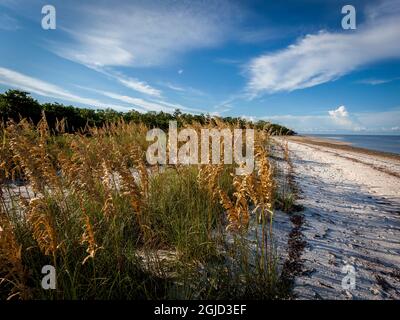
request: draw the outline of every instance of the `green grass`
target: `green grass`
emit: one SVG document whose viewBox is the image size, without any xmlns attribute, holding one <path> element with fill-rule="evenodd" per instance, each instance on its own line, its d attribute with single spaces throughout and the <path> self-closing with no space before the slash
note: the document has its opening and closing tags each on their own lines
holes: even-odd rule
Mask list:
<svg viewBox="0 0 400 320">
<path fill-rule="evenodd" d="M 13 235 L 16 246 L 21 248 L 21 259 L 10 260 L 6 253 L 17 255 L 0 237 L 0 278 L 8 278 L 0 284 L 0 299 L 7 299 L 11 294 L 20 292 L 25 298 L 40 299 L 266 299 L 278 297 L 276 252 L 272 248 L 271 238 L 260 240 L 256 248 L 249 249 L 245 231 L 235 234 L 226 231 L 227 221 L 223 207 L 198 180 L 199 168 L 195 166 L 180 166 L 161 168 L 150 174 L 148 180 L 148 192 L 144 195 L 144 185 L 139 181 L 134 182 L 129 190 L 121 191 L 113 180 L 109 186 L 105 181 L 104 165 L 111 172 L 123 174 L 124 169 L 133 167 L 136 171 L 142 155 L 133 154 L 134 147 L 145 143 L 142 136 L 137 133 L 141 128 L 126 124 L 91 132 L 91 136 L 72 135 L 49 136 L 26 123 L 16 127 L 12 127 L 3 132 L 3 142 L 0 153 L 7 166 L 17 170 L 17 174 L 37 183 L 39 200 L 21 202 L 18 194 L 18 200 L 7 206 L 4 201 L 9 188 L 9 173 L 1 169 L 0 222 L 7 221 L 5 232 Z M 34 224 L 47 235 L 39 217 L 51 225 L 58 246 L 55 252 L 45 254 L 43 247 L 48 247 L 48 238 L 40 240 L 33 230 Z M 41 268 L 46 264 L 54 265 L 57 273 L 57 290 L 43 290 L 41 286 Z M 234 191 L 232 183 L 234 166 L 226 166 L 218 179 L 218 187 L 231 197 Z M 93 232 L 93 239 L 96 250 L 88 257 L 90 246 L 82 237 L 88 232 L 87 221 Z M 9 281 L 9 271 L 17 266 L 21 267 L 18 272 L 18 283 Z M 139 211 L 133 203 L 132 188 L 137 188 L 137 194 L 141 194 Z M 268 223 L 264 221 L 261 227 L 266 233 L 270 232 Z"/>
</svg>

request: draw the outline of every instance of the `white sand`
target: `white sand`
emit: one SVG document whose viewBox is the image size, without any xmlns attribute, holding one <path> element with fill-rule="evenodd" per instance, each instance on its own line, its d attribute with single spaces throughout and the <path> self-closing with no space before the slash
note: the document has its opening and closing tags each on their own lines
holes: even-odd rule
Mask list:
<svg viewBox="0 0 400 320">
<path fill-rule="evenodd" d="M 296 181 L 301 191 L 299 203 L 305 207 L 304 215 L 305 219 L 302 230 L 307 245 L 302 256 L 304 273 L 296 278 L 294 292 L 298 299 L 400 299 L 400 178 L 380 170 L 386 170 L 396 173 L 400 172 L 400 164 L 397 160 L 311 145 L 291 141 L 289 147 L 294 164 Z M 346 263 L 353 265 L 356 270 L 356 288 L 352 290 L 342 290 L 342 280 L 345 275 L 341 270 Z"/>
</svg>

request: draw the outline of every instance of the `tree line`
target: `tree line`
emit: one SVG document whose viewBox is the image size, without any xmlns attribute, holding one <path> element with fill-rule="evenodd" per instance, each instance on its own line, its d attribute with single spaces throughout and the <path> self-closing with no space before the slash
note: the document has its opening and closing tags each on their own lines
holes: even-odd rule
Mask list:
<svg viewBox="0 0 400 320">
<path fill-rule="evenodd" d="M 0 119 L 4 124 L 9 120 L 19 121 L 21 119 L 26 118 L 36 124 L 40 121 L 44 112 L 47 121 L 50 128 L 55 129 L 57 121 L 64 119 L 66 131 L 71 133 L 84 130 L 86 126 L 95 126 L 100 127 L 107 123 L 111 123 L 122 119 L 127 122 L 143 123 L 150 128 L 159 128 L 164 130 L 168 129 L 169 121 L 176 120 L 179 127 L 184 123 L 192 123 L 197 122 L 201 124 L 206 124 L 214 119 L 208 114 L 193 114 L 183 113 L 178 109 L 173 113 L 160 112 L 150 111 L 146 113 L 141 113 L 135 110 L 124 112 L 119 112 L 112 109 L 99 109 L 79 108 L 69 105 L 68 106 L 58 103 L 39 103 L 36 99 L 32 98 L 28 92 L 17 90 L 8 90 L 0 95 Z M 231 124 L 237 123 L 240 127 L 244 127 L 248 126 L 257 129 L 264 129 L 271 130 L 272 134 L 287 135 L 292 135 L 296 133 L 290 129 L 280 125 L 261 120 L 254 122 L 238 117 L 217 117 L 221 121 Z"/>
</svg>

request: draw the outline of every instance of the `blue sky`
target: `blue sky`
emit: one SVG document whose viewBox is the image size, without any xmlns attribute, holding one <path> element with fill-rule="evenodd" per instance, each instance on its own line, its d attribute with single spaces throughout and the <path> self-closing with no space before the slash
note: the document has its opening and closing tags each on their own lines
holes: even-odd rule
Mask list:
<svg viewBox="0 0 400 320">
<path fill-rule="evenodd" d="M 294 1 L 210 1 L 120 1 L 1 0 L 0 8 L 0 91 L 15 88 L 26 90 L 41 102 L 57 102 L 84 107 L 102 108 L 109 107 L 123 111 L 134 109 L 139 111 L 160 110 L 171 112 L 177 107 L 186 112 L 269 120 L 289 126 L 299 132 L 310 133 L 361 133 L 400 134 L 400 2 L 396 0 L 368 1 L 298 0 Z M 55 30 L 45 30 L 41 28 L 42 6 L 52 4 L 56 9 L 57 26 Z M 356 10 L 357 30 L 342 30 L 342 6 L 352 4 Z"/>
</svg>

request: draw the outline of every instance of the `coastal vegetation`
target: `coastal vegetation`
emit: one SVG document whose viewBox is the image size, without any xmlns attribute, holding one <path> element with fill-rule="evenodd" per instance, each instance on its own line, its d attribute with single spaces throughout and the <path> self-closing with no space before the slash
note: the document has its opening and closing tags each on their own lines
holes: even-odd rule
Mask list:
<svg viewBox="0 0 400 320">
<path fill-rule="evenodd" d="M 100 127 L 107 123 L 111 123 L 122 119 L 126 122 L 132 122 L 138 124 L 143 124 L 150 128 L 159 128 L 163 130 L 168 129 L 168 123 L 172 120 L 176 120 L 179 128 L 184 124 L 197 123 L 203 125 L 214 121 L 215 117 L 212 117 L 208 114 L 196 114 L 182 113 L 178 108 L 174 113 L 158 112 L 153 112 L 141 113 L 132 109 L 130 112 L 120 112 L 110 109 L 79 108 L 71 106 L 67 106 L 57 103 L 40 103 L 29 95 L 29 93 L 17 90 L 8 90 L 0 95 L 0 120 L 4 123 L 10 119 L 17 121 L 24 118 L 29 119 L 35 124 L 39 122 L 44 111 L 50 129 L 54 130 L 58 120 L 64 119 L 64 123 L 66 132 L 72 133 L 80 130 L 84 130 L 86 126 L 92 126 Z M 254 122 L 238 117 L 218 117 L 219 120 L 230 125 L 234 124 L 241 128 L 249 127 L 258 129 L 269 130 L 272 134 L 285 135 L 293 135 L 294 131 L 283 126 L 262 120 Z"/>
<path fill-rule="evenodd" d="M 120 114 L 113 111 L 95 111 L 55 105 L 40 104 L 23 92 L 7 91 L 0 99 L 3 120 L 0 137 L 0 299 L 270 299 L 288 297 L 288 290 L 280 277 L 277 254 L 273 236 L 273 220 L 279 197 L 279 181 L 276 168 L 271 156 L 273 142 L 271 136 L 283 132 L 281 127 L 265 124 L 262 128 L 243 120 L 181 114 L 151 113 L 147 115 L 135 113 Z M 162 124 L 169 119 L 175 119 L 184 127 L 190 127 L 197 131 L 205 128 L 230 129 L 251 126 L 255 129 L 255 169 L 245 175 L 237 175 L 233 164 L 167 165 L 149 165 L 146 161 L 145 153 L 149 143 L 146 139 L 146 132 L 153 127 Z M 56 285 L 54 290 L 44 290 L 42 267 L 53 266 L 56 273 Z"/>
</svg>

